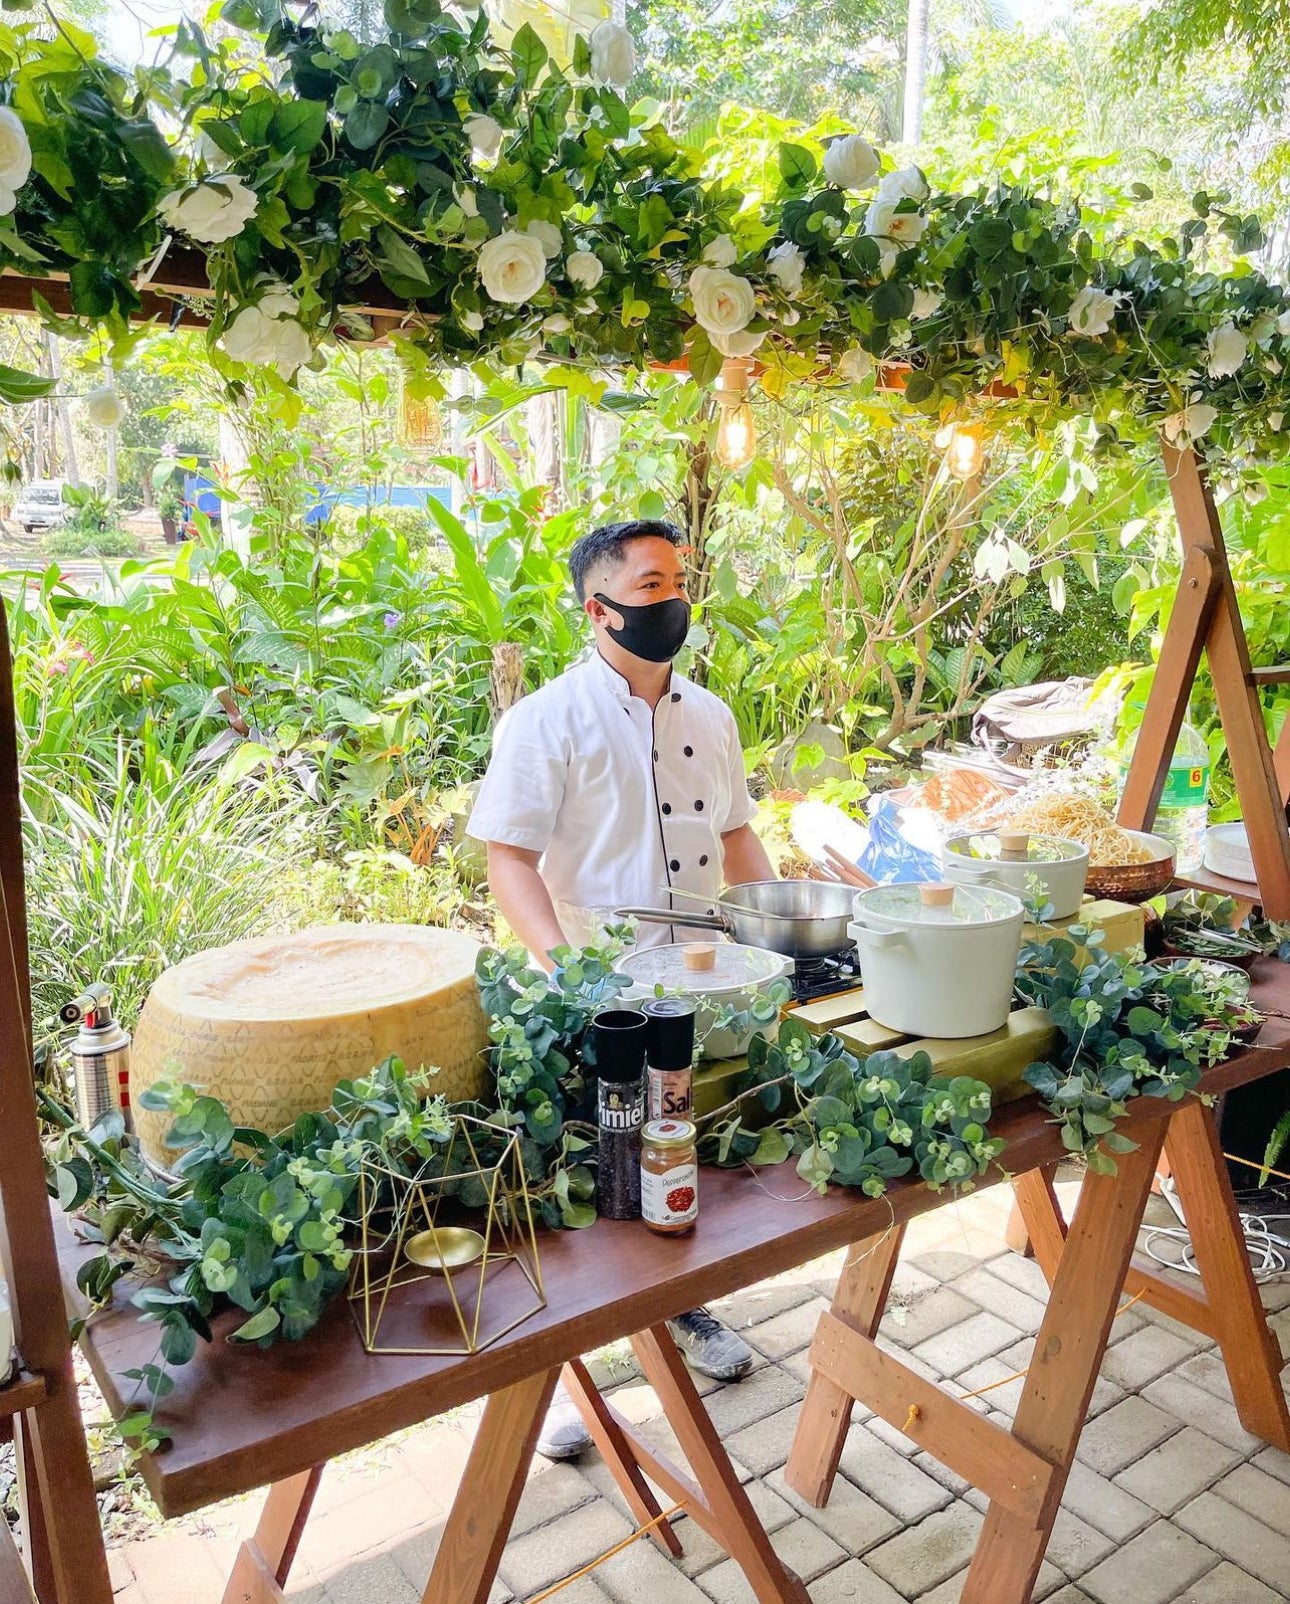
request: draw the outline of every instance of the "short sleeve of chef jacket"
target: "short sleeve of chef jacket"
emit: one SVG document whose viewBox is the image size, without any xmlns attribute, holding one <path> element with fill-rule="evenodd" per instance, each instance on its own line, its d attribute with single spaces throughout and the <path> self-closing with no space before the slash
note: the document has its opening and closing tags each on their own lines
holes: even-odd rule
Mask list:
<svg viewBox="0 0 1290 1604">
<path fill-rule="evenodd" d="M 570 761 L 567 732 L 551 717 L 541 694 L 524 698 L 505 713 L 495 729 L 491 759 L 468 824 L 468 833 L 474 838 L 544 853 L 550 843 L 564 796 Z"/>
</svg>

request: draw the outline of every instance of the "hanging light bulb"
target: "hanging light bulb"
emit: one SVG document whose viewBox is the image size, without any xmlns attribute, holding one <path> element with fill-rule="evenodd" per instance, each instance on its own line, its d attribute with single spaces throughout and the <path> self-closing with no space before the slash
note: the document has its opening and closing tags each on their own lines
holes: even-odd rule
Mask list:
<svg viewBox="0 0 1290 1604">
<path fill-rule="evenodd" d="M 953 421 L 942 427 L 935 436 L 935 444 L 946 453 L 946 468 L 950 475 L 962 482 L 979 477 L 982 471 L 984 454 L 984 428 L 982 423 Z"/>
<path fill-rule="evenodd" d="M 714 391 L 721 412 L 716 439 L 716 453 L 719 460 L 728 470 L 736 472 L 748 466 L 756 453 L 756 431 L 751 407 L 748 397 L 748 382 L 753 366 L 747 358 L 728 358 L 724 363 Z"/>
</svg>

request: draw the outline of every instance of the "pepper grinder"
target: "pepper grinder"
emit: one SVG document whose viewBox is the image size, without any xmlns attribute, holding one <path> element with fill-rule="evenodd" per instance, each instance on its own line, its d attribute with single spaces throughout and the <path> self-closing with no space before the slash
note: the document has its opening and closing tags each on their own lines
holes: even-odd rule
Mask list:
<svg viewBox="0 0 1290 1604">
<path fill-rule="evenodd" d="M 597 1108 L 599 1132 L 599 1153 L 597 1179 L 597 1210 L 602 1217 L 623 1221 L 641 1217 L 640 1135 L 643 1121 L 647 1018 L 642 1012 L 630 1009 L 606 1009 L 592 1017 L 591 1030 L 597 1080 Z"/>
</svg>

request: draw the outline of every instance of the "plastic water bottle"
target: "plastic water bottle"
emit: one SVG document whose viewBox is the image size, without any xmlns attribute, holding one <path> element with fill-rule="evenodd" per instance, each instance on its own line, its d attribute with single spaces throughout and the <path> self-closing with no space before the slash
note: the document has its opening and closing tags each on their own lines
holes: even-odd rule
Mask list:
<svg viewBox="0 0 1290 1604">
<path fill-rule="evenodd" d="M 1208 745 L 1203 735 L 1189 723 L 1183 723 L 1171 758 L 1153 828 L 1154 832 L 1170 840 L 1175 849 L 1177 873 L 1188 873 L 1202 867 L 1208 819 L 1208 803 L 1210 779 L 1210 759 Z"/>
</svg>

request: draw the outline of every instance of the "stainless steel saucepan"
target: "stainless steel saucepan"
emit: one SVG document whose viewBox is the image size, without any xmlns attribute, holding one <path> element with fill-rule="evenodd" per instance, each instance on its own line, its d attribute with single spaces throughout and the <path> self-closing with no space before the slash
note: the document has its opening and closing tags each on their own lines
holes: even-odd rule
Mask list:
<svg viewBox="0 0 1290 1604">
<path fill-rule="evenodd" d="M 715 904 L 720 911 L 713 914 L 693 914 L 676 909 L 648 908 L 618 908 L 615 917 L 631 917 L 649 923 L 683 924 L 687 927 L 725 931 L 737 942 L 798 958 L 826 955 L 850 944 L 847 927 L 852 915 L 853 888 L 836 883 L 803 879 L 783 879 L 732 886 Z M 714 907 L 714 899 L 673 888 L 670 894 Z"/>
</svg>

